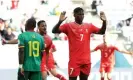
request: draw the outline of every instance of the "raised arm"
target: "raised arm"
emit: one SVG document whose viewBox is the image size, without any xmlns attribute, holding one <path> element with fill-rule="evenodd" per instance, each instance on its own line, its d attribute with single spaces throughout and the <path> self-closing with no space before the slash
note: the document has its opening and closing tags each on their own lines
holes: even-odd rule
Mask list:
<svg viewBox="0 0 133 80">
<path fill-rule="evenodd" d="M 101 29 L 95 34 L 105 34 L 107 24 L 106 17 L 104 12 L 100 12 L 100 19 L 103 21 Z"/>
<path fill-rule="evenodd" d="M 56 24 L 52 30 L 52 33 L 61 33 L 60 29 L 59 28 L 61 24 L 67 17 L 65 17 L 66 12 L 64 11 L 63 11 L 60 16 L 58 23 Z"/>
</svg>

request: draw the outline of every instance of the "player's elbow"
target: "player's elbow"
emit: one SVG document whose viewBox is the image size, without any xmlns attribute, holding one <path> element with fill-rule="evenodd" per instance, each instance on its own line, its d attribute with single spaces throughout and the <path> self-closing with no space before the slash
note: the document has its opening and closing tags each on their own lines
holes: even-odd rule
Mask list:
<svg viewBox="0 0 133 80">
<path fill-rule="evenodd" d="M 53 29 L 52 32 L 52 33 L 56 34 L 54 33 L 60 33 L 60 30 Z"/>
<path fill-rule="evenodd" d="M 102 35 L 106 34 L 105 33 L 105 31 L 99 33 Z"/>
<path fill-rule="evenodd" d="M 99 34 L 104 35 L 105 33 L 105 31 L 100 31 L 97 33 L 95 34 Z"/>
<path fill-rule="evenodd" d="M 52 33 L 56 33 L 56 32 L 53 28 Z"/>
</svg>

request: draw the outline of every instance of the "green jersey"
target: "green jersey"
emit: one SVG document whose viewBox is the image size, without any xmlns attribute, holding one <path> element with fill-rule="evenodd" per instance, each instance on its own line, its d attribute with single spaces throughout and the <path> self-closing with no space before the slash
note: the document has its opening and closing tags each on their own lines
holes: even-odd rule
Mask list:
<svg viewBox="0 0 133 80">
<path fill-rule="evenodd" d="M 25 71 L 40 71 L 41 58 L 42 56 L 41 51 L 44 50 L 44 40 L 43 36 L 42 36 L 39 34 L 35 32 L 31 32 L 27 31 L 28 32 L 25 32 L 19 35 L 18 39 L 19 43 L 18 41 L 19 45 L 19 47 L 24 47 L 24 60 L 23 67 Z"/>
</svg>

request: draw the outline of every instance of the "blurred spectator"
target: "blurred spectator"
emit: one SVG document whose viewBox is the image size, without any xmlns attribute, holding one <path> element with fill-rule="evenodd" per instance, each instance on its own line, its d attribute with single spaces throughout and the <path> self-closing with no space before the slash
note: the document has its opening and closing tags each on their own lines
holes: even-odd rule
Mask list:
<svg viewBox="0 0 133 80">
<path fill-rule="evenodd" d="M 10 21 L 6 20 L 4 22 L 4 30 L 5 30 L 9 29 L 7 28 L 10 27 L 9 22 Z"/>
<path fill-rule="evenodd" d="M 11 9 L 16 9 L 18 6 L 19 0 L 12 0 L 11 2 L 12 4 Z"/>
<path fill-rule="evenodd" d="M 4 29 L 4 21 L 1 17 L 0 19 L 0 34 L 2 38 L 5 38 L 5 34 L 8 32 L 5 30 Z"/>
<path fill-rule="evenodd" d="M 32 15 L 30 16 L 32 17 L 36 19 L 36 20 L 40 18 L 37 16 L 39 16 L 38 11 L 38 9 L 34 9 L 34 11 Z"/>
<path fill-rule="evenodd" d="M 95 0 L 93 0 L 91 5 L 92 11 L 92 15 L 97 15 L 97 1 Z"/>
<path fill-rule="evenodd" d="M 131 18 L 130 19 L 130 23 L 129 21 L 130 25 L 131 26 L 133 27 L 133 13 Z"/>
<path fill-rule="evenodd" d="M 25 25 L 26 21 L 28 18 L 27 14 L 25 13 L 24 12 L 21 22 L 20 27 L 22 34 L 25 30 Z"/>
<path fill-rule="evenodd" d="M 101 0 L 99 0 L 99 5 L 103 6 L 103 4 Z"/>
<path fill-rule="evenodd" d="M 117 26 L 116 30 L 120 30 L 124 25 L 124 22 L 126 21 L 123 20 L 121 21 L 117 24 Z"/>
<path fill-rule="evenodd" d="M 7 33 L 5 35 L 5 40 L 11 40 L 15 38 L 15 35 L 13 33 L 11 28 L 9 26 L 7 29 Z"/>
<path fill-rule="evenodd" d="M 0 4 L 1 7 L 3 5 L 3 1 L 1 1 Z"/>
<path fill-rule="evenodd" d="M 48 0 L 41 0 L 41 5 L 46 4 L 48 4 Z"/>
</svg>

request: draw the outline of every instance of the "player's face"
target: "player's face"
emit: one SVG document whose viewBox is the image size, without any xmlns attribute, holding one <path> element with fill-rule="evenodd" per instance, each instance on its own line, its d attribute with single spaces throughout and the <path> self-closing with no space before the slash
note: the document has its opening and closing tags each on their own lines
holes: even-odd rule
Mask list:
<svg viewBox="0 0 133 80">
<path fill-rule="evenodd" d="M 84 13 L 81 9 L 79 12 L 74 14 L 75 20 L 77 22 L 82 23 L 82 22 L 84 18 Z"/>
<path fill-rule="evenodd" d="M 40 33 L 46 34 L 47 32 L 46 28 L 47 30 L 47 26 L 45 22 L 43 22 L 39 25 L 39 29 Z"/>
</svg>

